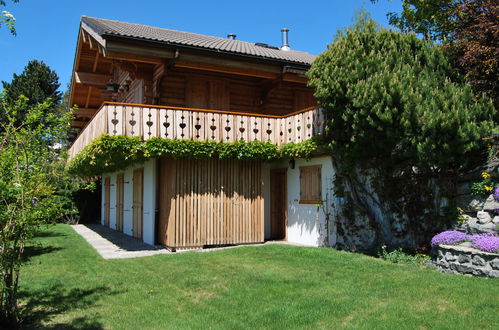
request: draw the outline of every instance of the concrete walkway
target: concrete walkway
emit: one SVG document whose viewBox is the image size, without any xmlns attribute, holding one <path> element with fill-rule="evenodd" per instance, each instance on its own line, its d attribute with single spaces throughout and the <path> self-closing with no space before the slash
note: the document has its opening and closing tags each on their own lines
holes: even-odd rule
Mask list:
<svg viewBox="0 0 499 330">
<path fill-rule="evenodd" d="M 173 253 L 163 247 L 149 245 L 139 240 L 103 226 L 94 224 L 78 224 L 71 227 L 80 235 L 105 259 L 119 259 L 132 258 L 156 255 L 157 254 L 170 254 Z"/>
<path fill-rule="evenodd" d="M 281 244 L 306 247 L 309 246 L 300 244 L 283 241 L 267 241 L 262 243 L 234 245 L 204 249 L 182 250 L 176 252 L 172 252 L 162 246 L 152 246 L 132 237 L 104 226 L 95 224 L 78 224 L 71 227 L 80 235 L 105 259 L 121 259 L 142 257 L 160 254 L 176 254 L 184 252 L 212 252 L 225 249 L 236 248 L 244 246 L 261 246 L 269 244 Z"/>
</svg>

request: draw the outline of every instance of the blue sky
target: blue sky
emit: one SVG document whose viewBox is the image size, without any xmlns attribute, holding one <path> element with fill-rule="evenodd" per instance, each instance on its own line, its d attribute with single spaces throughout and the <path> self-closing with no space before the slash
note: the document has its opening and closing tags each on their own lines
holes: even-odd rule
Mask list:
<svg viewBox="0 0 499 330">
<path fill-rule="evenodd" d="M 321 53 L 331 41 L 337 30 L 352 24 L 355 12 L 363 3 L 374 19 L 383 25 L 388 26 L 386 12 L 400 11 L 401 7 L 400 0 L 382 0 L 373 6 L 368 0 L 278 1 L 267 0 L 233 1 L 220 0 L 216 1 L 173 1 L 123 0 L 119 1 L 99 0 L 72 1 L 64 0 L 21 0 L 18 4 L 7 0 L 7 7 L 0 7 L 0 10 L 7 10 L 14 14 L 17 20 L 17 36 L 12 36 L 3 26 L 0 30 L 0 80 L 11 81 L 13 73 L 21 73 L 25 65 L 32 59 L 44 60 L 60 77 L 61 89 L 64 90 L 70 78 L 73 62 L 80 17 L 84 15 L 118 20 L 198 33 L 223 37 L 230 33 L 235 33 L 240 40 L 266 43 L 280 47 L 281 41 L 280 29 L 286 27 L 290 29 L 289 39 L 291 48 L 315 54 Z"/>
</svg>

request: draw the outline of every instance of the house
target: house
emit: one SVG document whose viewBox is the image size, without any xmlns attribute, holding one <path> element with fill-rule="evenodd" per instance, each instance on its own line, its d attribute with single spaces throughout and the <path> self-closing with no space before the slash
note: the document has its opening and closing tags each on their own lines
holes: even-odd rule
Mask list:
<svg viewBox="0 0 499 330">
<path fill-rule="evenodd" d="M 154 137 L 206 141 L 269 141 L 277 146 L 304 141 L 321 132 L 324 120 L 305 76 L 315 55 L 289 49 L 287 42 L 287 29 L 283 29 L 283 46 L 279 48 L 265 44 L 240 41 L 233 35 L 222 38 L 91 17 L 82 17 L 77 44 L 71 88 L 70 104 L 79 106 L 72 127 L 82 129 L 69 150 L 70 158 L 74 157 L 87 145 L 102 134 L 136 136 L 144 140 Z M 328 156 L 309 159 L 276 160 L 272 162 L 211 159 L 205 160 L 166 157 L 151 159 L 116 173 L 102 173 L 102 224 L 152 244 L 162 244 L 174 250 L 230 244 L 254 243 L 269 240 L 282 240 L 314 246 L 329 245 L 334 238 L 328 231 L 325 206 L 332 195 L 332 165 Z"/>
</svg>

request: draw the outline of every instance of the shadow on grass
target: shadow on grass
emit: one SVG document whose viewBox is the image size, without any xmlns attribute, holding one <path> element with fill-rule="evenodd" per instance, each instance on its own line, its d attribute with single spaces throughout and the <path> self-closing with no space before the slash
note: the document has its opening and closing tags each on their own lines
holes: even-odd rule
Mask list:
<svg viewBox="0 0 499 330">
<path fill-rule="evenodd" d="M 35 291 L 24 291 L 20 292 L 20 301 L 24 302 L 21 313 L 23 319 L 22 328 L 25 329 L 102 329 L 104 328 L 99 320 L 100 316 L 95 313 L 84 313 L 87 315 L 77 317 L 65 323 L 59 323 L 51 324 L 51 319 L 57 315 L 64 314 L 73 310 L 83 310 L 88 307 L 95 305 L 100 298 L 105 295 L 107 296 L 119 293 L 106 286 L 102 286 L 86 289 L 81 288 L 65 289 L 58 285 L 54 285 Z"/>
<path fill-rule="evenodd" d="M 57 237 L 63 237 L 68 236 L 67 234 L 58 232 L 53 230 L 53 225 L 49 225 L 45 226 L 45 225 L 38 230 L 37 231 L 34 235 L 35 238 Z"/>
<path fill-rule="evenodd" d="M 31 258 L 56 251 L 63 249 L 59 247 L 49 246 L 35 245 L 25 246 L 24 252 L 22 256 L 22 262 L 26 262 L 30 260 Z"/>
</svg>

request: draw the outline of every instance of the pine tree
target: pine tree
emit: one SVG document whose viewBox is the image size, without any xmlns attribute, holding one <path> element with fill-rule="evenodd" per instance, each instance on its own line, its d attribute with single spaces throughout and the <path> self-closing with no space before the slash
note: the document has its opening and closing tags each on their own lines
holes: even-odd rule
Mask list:
<svg viewBox="0 0 499 330">
<path fill-rule="evenodd" d="M 335 204 L 334 208 L 339 215 L 334 218 L 345 248 L 361 245 L 364 250 L 375 249 L 381 245 L 414 247 L 427 243 L 432 231 L 437 230 L 436 224 L 451 220 L 452 214 L 444 212 L 441 208 L 443 198 L 451 197 L 458 173 L 467 163 L 480 161 L 484 144 L 481 139 L 492 132 L 495 109 L 491 102 L 475 97 L 470 86 L 451 64 L 446 50 L 420 39 L 414 33 L 408 34 L 383 29 L 370 19 L 340 33 L 324 53 L 318 56 L 308 73 L 310 84 L 315 90 L 315 95 L 327 118 L 325 139 L 329 142 L 335 174 L 335 194 L 346 198 L 346 203 Z M 374 235 L 356 239 L 359 229 L 373 231 Z M 450 204 L 447 212 L 453 210 Z"/>
<path fill-rule="evenodd" d="M 404 164 L 426 170 L 433 168 L 446 168 L 459 165 L 468 153 L 478 148 L 482 137 L 491 132 L 494 109 L 491 103 L 476 99 L 470 87 L 452 66 L 445 50 L 419 39 L 413 34 L 406 34 L 379 28 L 373 21 L 340 34 L 329 48 L 315 60 L 309 72 L 310 84 L 315 90 L 315 95 L 320 105 L 325 108 L 331 120 L 329 126 L 334 151 L 354 163 L 365 162 L 392 167 L 396 164 Z"/>
<path fill-rule="evenodd" d="M 55 71 L 51 70 L 43 61 L 33 60 L 29 62 L 20 75 L 14 74 L 11 83 L 2 81 L 8 104 L 13 105 L 23 94 L 28 100 L 27 107 L 32 107 L 45 102 L 49 97 L 53 105 L 46 110 L 49 112 L 61 112 L 59 105 L 62 100 L 62 93 L 58 90 L 60 86 L 59 78 Z M 19 124 L 25 120 L 25 114 L 21 112 L 17 121 Z M 0 118 L 1 121 L 5 118 Z"/>
</svg>

